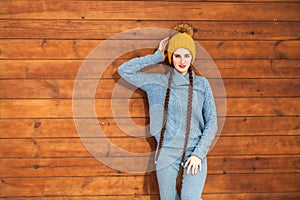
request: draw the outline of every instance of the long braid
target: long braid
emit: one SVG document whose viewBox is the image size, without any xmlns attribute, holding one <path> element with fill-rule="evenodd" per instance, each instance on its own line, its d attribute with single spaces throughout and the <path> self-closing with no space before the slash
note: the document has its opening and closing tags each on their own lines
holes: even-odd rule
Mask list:
<svg viewBox="0 0 300 200">
<path fill-rule="evenodd" d="M 190 132 L 190 128 L 192 111 L 192 107 L 193 91 L 193 80 L 192 67 L 191 65 L 188 71 L 189 73 L 189 84 L 188 101 L 187 120 L 186 133 L 184 147 L 183 153 L 181 161 L 180 167 L 176 180 L 176 189 L 179 196 L 181 196 L 182 184 L 183 174 L 184 168 L 184 164 L 186 153 L 189 137 Z"/>
<path fill-rule="evenodd" d="M 162 147 L 162 145 L 164 138 L 166 128 L 167 118 L 167 114 L 169 103 L 170 96 L 170 92 L 172 80 L 173 72 L 173 67 L 171 71 L 170 69 L 170 73 L 168 81 L 168 86 L 166 91 L 166 95 L 164 105 L 164 106 L 163 123 L 160 136 L 160 140 L 158 144 L 158 149 L 157 154 L 155 158 L 155 163 L 156 163 Z"/>
<path fill-rule="evenodd" d="M 192 113 L 192 109 L 193 89 L 193 81 L 192 66 L 191 66 L 188 71 L 189 75 L 189 82 L 188 101 L 187 120 L 186 133 L 184 147 L 183 153 L 182 157 L 179 171 L 176 180 L 176 189 L 179 196 L 181 195 L 182 185 L 183 172 L 184 160 L 186 155 L 186 151 L 188 143 L 190 131 L 191 117 Z M 160 153 L 160 152 L 164 138 L 165 130 L 166 130 L 167 114 L 169 102 L 170 95 L 170 91 L 172 79 L 172 69 L 169 76 L 168 85 L 168 87 L 166 91 L 166 95 L 164 105 L 163 125 L 161 131 L 160 140 L 158 144 L 158 149 L 157 154 L 155 160 L 156 163 Z"/>
</svg>

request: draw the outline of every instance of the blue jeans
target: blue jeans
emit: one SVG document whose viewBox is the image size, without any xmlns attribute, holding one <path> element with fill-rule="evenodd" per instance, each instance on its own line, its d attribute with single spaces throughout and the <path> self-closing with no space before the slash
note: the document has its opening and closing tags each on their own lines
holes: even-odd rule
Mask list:
<svg viewBox="0 0 300 200">
<path fill-rule="evenodd" d="M 196 175 L 191 175 L 191 172 L 188 176 L 185 169 L 184 171 L 182 188 L 181 195 L 181 199 L 178 195 L 176 191 L 176 179 L 181 161 L 182 149 L 171 148 L 163 147 L 159 156 L 156 166 L 156 171 L 160 193 L 160 200 L 200 200 L 204 186 L 206 178 L 207 172 L 207 162 L 206 158 L 202 160 L 202 171 L 197 173 Z M 194 149 L 189 148 L 191 149 L 187 149 L 185 161 L 189 158 L 193 150 Z"/>
</svg>

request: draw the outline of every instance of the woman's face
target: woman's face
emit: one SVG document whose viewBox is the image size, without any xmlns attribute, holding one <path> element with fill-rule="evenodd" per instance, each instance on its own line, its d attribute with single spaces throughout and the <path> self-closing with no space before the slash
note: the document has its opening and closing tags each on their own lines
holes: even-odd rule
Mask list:
<svg viewBox="0 0 300 200">
<path fill-rule="evenodd" d="M 184 48 L 180 48 L 176 50 L 175 50 L 172 57 L 174 66 L 177 71 L 182 75 L 186 75 L 191 64 L 192 59 L 192 55 L 191 55 L 190 51 Z"/>
</svg>

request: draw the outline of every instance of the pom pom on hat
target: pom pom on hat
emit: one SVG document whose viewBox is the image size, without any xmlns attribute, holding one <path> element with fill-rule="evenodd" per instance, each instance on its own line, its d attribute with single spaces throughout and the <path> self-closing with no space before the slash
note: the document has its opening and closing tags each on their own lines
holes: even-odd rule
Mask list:
<svg viewBox="0 0 300 200">
<path fill-rule="evenodd" d="M 192 56 L 192 63 L 194 63 L 196 54 L 196 47 L 194 41 L 192 37 L 194 32 L 192 26 L 188 24 L 184 23 L 176 25 L 174 28 L 173 28 L 175 32 L 171 37 L 169 41 L 167 50 L 168 52 L 168 58 L 170 65 L 172 62 L 172 54 L 179 48 L 185 48 L 189 50 L 191 52 Z"/>
<path fill-rule="evenodd" d="M 178 32 L 181 33 L 185 33 L 191 36 L 192 37 L 193 37 L 194 31 L 194 30 L 191 25 L 184 23 L 176 25 L 173 29 Z"/>
</svg>

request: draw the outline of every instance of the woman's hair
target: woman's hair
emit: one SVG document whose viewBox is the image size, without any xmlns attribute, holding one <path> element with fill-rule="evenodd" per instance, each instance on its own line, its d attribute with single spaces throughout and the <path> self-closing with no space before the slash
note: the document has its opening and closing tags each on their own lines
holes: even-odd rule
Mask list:
<svg viewBox="0 0 300 200">
<path fill-rule="evenodd" d="M 172 66 L 169 75 L 168 84 L 165 97 L 164 106 L 163 120 L 160 138 L 158 145 L 158 151 L 156 156 L 156 160 L 160 153 L 162 146 L 165 134 L 167 122 L 167 116 L 169 105 L 170 96 L 171 90 L 171 86 L 173 74 L 174 66 L 172 60 L 169 56 L 172 56 L 174 49 L 180 47 L 184 47 L 192 51 L 195 60 L 195 56 L 194 43 L 192 37 L 193 33 L 193 29 L 190 25 L 186 24 L 178 24 L 173 29 L 178 32 L 172 35 L 169 42 L 169 45 L 172 38 L 177 37 L 173 41 L 173 49 L 172 54 L 168 54 L 169 58 L 169 62 Z M 180 168 L 177 176 L 176 183 L 176 189 L 179 196 L 181 195 L 182 183 L 184 161 L 189 138 L 192 111 L 193 91 L 193 78 L 192 62 L 188 70 L 189 76 L 188 102 L 186 128 L 186 132 L 184 144 L 184 148 L 181 160 Z M 188 37 L 184 35 L 182 36 L 178 34 L 183 34 L 182 33 L 190 35 Z M 191 38 L 192 44 L 190 41 Z"/>
<path fill-rule="evenodd" d="M 180 197 L 181 194 L 182 183 L 183 169 L 183 165 L 186 153 L 186 151 L 188 143 L 190 131 L 191 118 L 192 110 L 193 90 L 193 73 L 192 66 L 190 66 L 188 70 L 189 76 L 189 82 L 188 101 L 187 118 L 186 133 L 184 145 L 184 148 L 179 171 L 177 176 L 176 183 L 176 190 Z M 160 140 L 158 144 L 158 152 L 157 157 L 158 159 L 163 142 L 165 134 L 167 119 L 167 115 L 169 104 L 170 95 L 171 87 L 173 72 L 174 68 L 171 69 L 168 81 L 168 86 L 166 92 L 165 100 L 164 105 L 163 122 L 160 136 Z"/>
</svg>

